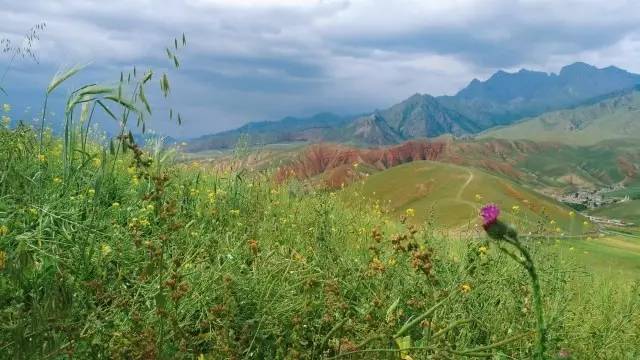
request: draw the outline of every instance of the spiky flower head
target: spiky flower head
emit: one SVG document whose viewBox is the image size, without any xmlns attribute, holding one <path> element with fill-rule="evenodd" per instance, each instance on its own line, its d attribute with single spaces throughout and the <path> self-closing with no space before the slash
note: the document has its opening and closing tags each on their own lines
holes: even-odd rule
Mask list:
<svg viewBox="0 0 640 360">
<path fill-rule="evenodd" d="M 517 241 L 517 232 L 513 228 L 499 220 L 500 208 L 495 204 L 487 204 L 480 209 L 480 216 L 482 219 L 484 229 L 489 236 L 490 237 L 496 240 L 504 240 Z"/>
<path fill-rule="evenodd" d="M 480 215 L 482 217 L 484 230 L 486 230 L 498 221 L 498 218 L 500 214 L 500 208 L 495 204 L 487 204 L 481 208 Z"/>
</svg>

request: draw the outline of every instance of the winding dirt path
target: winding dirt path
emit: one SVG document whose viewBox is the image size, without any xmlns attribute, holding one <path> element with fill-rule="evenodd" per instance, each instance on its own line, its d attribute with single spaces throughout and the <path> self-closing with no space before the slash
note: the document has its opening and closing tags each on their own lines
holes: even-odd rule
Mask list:
<svg viewBox="0 0 640 360">
<path fill-rule="evenodd" d="M 464 191 L 468 186 L 474 178 L 474 175 L 472 171 L 468 170 L 468 178 L 465 183 L 461 186 L 457 194 L 456 200 L 462 200 L 462 195 Z"/>
</svg>

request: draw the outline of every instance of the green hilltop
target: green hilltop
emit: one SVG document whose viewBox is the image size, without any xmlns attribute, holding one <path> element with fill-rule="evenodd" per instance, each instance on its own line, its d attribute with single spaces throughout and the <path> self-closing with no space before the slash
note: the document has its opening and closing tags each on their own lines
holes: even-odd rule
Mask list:
<svg viewBox="0 0 640 360">
<path fill-rule="evenodd" d="M 637 88 L 621 95 L 606 99 L 593 104 L 584 105 L 571 109 L 550 112 L 506 127 L 489 130 L 479 135 L 480 138 L 524 139 L 536 141 L 547 141 L 578 145 L 593 145 L 606 140 L 629 139 L 640 139 L 640 89 Z"/>
<path fill-rule="evenodd" d="M 417 161 L 389 169 L 367 177 L 362 184 L 353 186 L 353 191 L 378 200 L 384 206 L 388 206 L 393 214 L 400 215 L 405 214 L 408 208 L 415 210 L 415 217 L 411 220 L 419 223 L 431 221 L 446 229 L 467 230 L 477 229 L 479 208 L 484 204 L 490 202 L 498 204 L 503 210 L 504 216 L 510 221 L 531 232 L 541 230 L 547 232 L 573 234 L 583 233 L 593 230 L 592 224 L 583 217 L 572 212 L 570 208 L 552 199 L 525 188 L 506 178 L 491 174 L 475 168 L 425 161 Z"/>
</svg>

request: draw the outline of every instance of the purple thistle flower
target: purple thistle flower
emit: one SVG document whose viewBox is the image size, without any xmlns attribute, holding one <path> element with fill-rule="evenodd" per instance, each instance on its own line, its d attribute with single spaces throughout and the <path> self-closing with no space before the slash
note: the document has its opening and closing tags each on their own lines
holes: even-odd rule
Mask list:
<svg viewBox="0 0 640 360">
<path fill-rule="evenodd" d="M 491 225 L 495 224 L 498 220 L 498 216 L 500 215 L 500 211 L 499 207 L 495 204 L 487 204 L 481 208 L 480 215 L 483 220 L 483 226 L 486 231 Z"/>
</svg>

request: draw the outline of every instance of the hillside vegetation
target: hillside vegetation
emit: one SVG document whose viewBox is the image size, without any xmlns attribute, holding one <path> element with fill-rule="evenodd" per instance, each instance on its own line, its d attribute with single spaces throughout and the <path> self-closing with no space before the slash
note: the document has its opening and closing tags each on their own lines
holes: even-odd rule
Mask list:
<svg viewBox="0 0 640 360">
<path fill-rule="evenodd" d="M 414 219 L 417 223 L 430 222 L 446 229 L 464 229 L 469 232 L 478 231 L 476 218 L 481 205 L 489 201 L 500 205 L 509 221 L 518 223 L 521 230 L 529 232 L 580 234 L 588 232 L 594 229 L 591 223 L 571 209 L 511 181 L 474 168 L 431 162 L 417 161 L 387 170 L 368 177 L 364 180 L 362 185 L 354 184 L 356 191 L 390 206 L 399 217 L 409 209 L 416 214 Z"/>
<path fill-rule="evenodd" d="M 69 144 L 47 136 L 40 152 L 36 135 L 28 128 L 0 129 L 1 212 L 2 233 L 0 239 L 2 281 L 0 285 L 2 327 L 0 346 L 7 358 L 199 358 L 212 359 L 245 358 L 394 358 L 397 353 L 414 357 L 487 356 L 530 357 L 534 345 L 531 300 L 524 271 L 482 239 L 454 243 L 431 233 L 423 224 L 406 225 L 375 203 L 350 201 L 348 207 L 333 193 L 311 191 L 295 182 L 279 186 L 264 178 L 230 173 L 204 173 L 199 168 L 171 165 L 171 155 L 160 151 L 111 155 L 92 142 L 65 164 L 61 155 Z M 545 308 L 549 316 L 549 354 L 568 350 L 578 358 L 595 354 L 598 358 L 619 359 L 638 357 L 638 287 L 578 277 L 573 267 L 559 263 L 552 247 L 531 246 L 541 272 Z M 420 314 L 426 314 L 419 326 L 406 326 Z M 477 192 L 474 181 L 462 194 Z M 488 201 L 494 195 L 489 188 L 482 188 Z M 607 312 L 593 310 L 606 305 Z"/>
<path fill-rule="evenodd" d="M 640 133 L 640 91 L 635 90 L 619 96 L 601 101 L 595 104 L 576 107 L 572 109 L 546 113 L 538 117 L 532 118 L 510 126 L 485 132 L 479 136 L 483 138 L 526 139 L 536 141 L 550 141 L 578 145 L 593 145 L 605 140 L 624 139 L 639 139 Z"/>
</svg>

